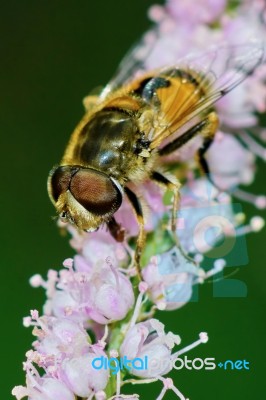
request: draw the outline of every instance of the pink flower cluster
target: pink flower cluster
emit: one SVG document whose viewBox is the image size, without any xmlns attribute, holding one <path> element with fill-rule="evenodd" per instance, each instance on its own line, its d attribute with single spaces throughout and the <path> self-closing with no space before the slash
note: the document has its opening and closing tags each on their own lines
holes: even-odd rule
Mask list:
<svg viewBox="0 0 266 400">
<path fill-rule="evenodd" d="M 174 242 L 169 233 L 171 202 L 164 198 L 162 191 L 149 181 L 137 188 L 146 204 L 146 230 L 149 234 L 143 258 L 142 281 L 138 281 L 133 263 L 134 251 L 131 244 L 138 232 L 138 227 L 129 205 L 125 200 L 114 217 L 126 230 L 126 241 L 118 244 L 104 228 L 97 232 L 80 234 L 71 226 L 61 225 L 67 228 L 71 235 L 70 245 L 77 251 L 73 259 L 65 259 L 61 271 L 49 270 L 46 281 L 39 275 L 34 275 L 30 280 L 32 287 L 44 287 L 47 298 L 42 316 L 35 310 L 31 311 L 31 316 L 24 318 L 24 326 L 33 326 L 33 350 L 27 351 L 24 366 L 26 374 L 26 386 L 16 386 L 11 393 L 19 400 L 27 396 L 29 400 L 75 400 L 138 399 L 138 394 L 126 395 L 121 393 L 122 386 L 132 383 L 162 381 L 163 388 L 156 400 L 161 400 L 169 389 L 180 399 L 187 400 L 170 379 L 164 376 L 172 370 L 174 360 L 186 351 L 208 340 L 207 333 L 201 333 L 198 341 L 180 350 L 174 350 L 180 343 L 180 337 L 172 332 L 166 333 L 164 325 L 154 317 L 156 310 L 176 310 L 191 300 L 194 285 L 201 283 L 224 268 L 226 264 L 224 257 L 218 257 L 207 272 L 203 267 L 204 257 L 222 239 L 260 230 L 265 223 L 261 217 L 255 216 L 244 226 L 244 213 L 234 211 L 233 196 L 252 202 L 259 210 L 266 207 L 266 196 L 256 196 L 240 189 L 239 185 L 248 185 L 254 180 L 256 157 L 266 158 L 262 142 L 266 141 L 266 131 L 259 126 L 259 114 L 266 111 L 266 63 L 261 63 L 252 75 L 215 105 L 221 124 L 213 143 L 206 156 L 210 170 L 211 178 L 199 176 L 199 168 L 193 157 L 202 142 L 197 138 L 164 162 L 185 165 L 182 177 L 181 202 L 178 214 L 177 233 L 179 243 Z M 240 3 L 228 0 L 167 0 L 165 6 L 153 6 L 148 14 L 157 25 L 146 34 L 139 50 L 139 57 L 148 54 L 142 61 L 143 68 L 147 70 L 166 65 L 174 65 L 189 52 L 200 54 L 206 52 L 209 46 L 239 45 L 266 37 L 266 8 L 263 0 L 247 0 Z M 150 367 L 143 370 L 132 364 L 129 369 L 118 367 L 117 360 L 121 358 L 143 360 L 146 356 Z M 101 369 L 94 368 L 94 359 L 112 359 L 117 369 L 114 377 L 112 363 Z"/>
<path fill-rule="evenodd" d="M 88 398 L 92 392 L 96 392 L 104 389 L 108 381 L 109 375 L 107 370 L 103 370 L 100 375 L 96 370 L 92 368 L 91 361 L 94 357 L 106 356 L 101 343 L 90 345 L 90 340 L 88 334 L 82 325 L 66 318 L 46 317 L 48 316 L 39 317 L 38 312 L 34 310 L 31 313 L 31 317 L 24 318 L 24 324 L 27 326 L 34 325 L 33 333 L 38 339 L 33 343 L 34 349 L 27 353 L 27 360 L 24 364 L 24 368 L 27 373 L 27 388 L 19 387 L 15 388 L 13 392 L 19 399 L 27 396 L 31 399 L 37 399 L 46 400 L 51 399 L 74 400 L 76 395 Z M 42 368 L 46 373 L 41 377 L 35 366 Z"/>
<path fill-rule="evenodd" d="M 180 337 L 170 332 L 166 334 L 164 330 L 164 325 L 156 319 L 150 318 L 143 322 L 136 323 L 142 314 L 142 309 L 147 299 L 145 293 L 148 287 L 147 282 L 140 282 L 139 287 L 139 293 L 134 310 L 130 313 L 131 317 L 124 320 L 119 326 L 119 331 L 115 333 L 108 329 L 107 323 L 119 322 L 131 308 L 134 300 L 130 280 L 119 271 L 117 267 L 110 266 L 115 278 L 105 269 L 96 278 L 94 270 L 91 274 L 76 271 L 73 267 L 73 260 L 68 259 L 63 263 L 68 270 L 62 270 L 58 276 L 56 271 L 49 270 L 47 281 L 43 281 L 39 275 L 35 275 L 31 280 L 33 286 L 43 286 L 46 290 L 48 298 L 43 316 L 39 318 L 39 313 L 35 310 L 31 310 L 31 317 L 24 317 L 24 326 L 33 326 L 33 335 L 37 338 L 33 343 L 33 350 L 27 351 L 27 361 L 23 364 L 26 372 L 26 387 L 20 386 L 15 387 L 12 392 L 19 400 L 27 396 L 33 400 L 49 400 L 55 398 L 65 400 L 75 400 L 77 396 L 88 399 L 106 399 L 106 388 L 111 375 L 112 364 L 100 370 L 94 367 L 93 360 L 111 357 L 125 357 L 129 360 L 146 358 L 149 362 L 149 368 L 142 370 L 133 367 L 129 369 L 132 376 L 143 378 L 160 379 L 164 382 L 163 376 L 173 368 L 173 361 L 179 356 L 180 352 L 173 353 L 173 348 L 180 343 Z M 202 343 L 206 343 L 209 337 L 204 333 L 200 333 L 200 339 L 187 348 L 181 350 L 182 353 Z M 89 293 L 90 289 L 90 278 L 95 280 L 99 293 L 90 299 Z M 128 398 L 120 393 L 121 373 L 120 369 L 117 373 L 116 398 Z M 104 303 L 105 316 L 100 315 L 96 297 Z M 78 268 L 84 268 L 85 261 L 78 254 L 77 259 Z M 67 294 L 64 300 L 59 299 L 59 312 L 57 309 L 58 293 Z M 68 284 L 74 286 L 74 292 L 67 288 Z M 120 343 L 119 352 L 114 349 Z M 172 384 L 171 389 L 178 391 Z M 111 318 L 106 317 L 111 311 Z M 115 285 L 117 293 L 112 290 Z M 90 313 L 87 308 L 95 311 Z M 44 371 L 42 376 L 39 369 Z M 125 294 L 128 290 L 128 299 Z M 181 393 L 179 398 L 184 399 Z M 89 335 L 93 332 L 93 338 Z"/>
<path fill-rule="evenodd" d="M 104 260 L 90 267 L 86 260 L 80 255 L 76 255 L 74 258 L 75 271 L 70 264 L 68 270 L 60 271 L 60 277 L 55 291 L 52 297 L 46 304 L 46 311 L 50 308 L 50 312 L 57 317 L 63 317 L 67 314 L 69 318 L 79 322 L 86 323 L 86 321 L 91 320 L 101 324 L 107 324 L 124 318 L 134 303 L 134 296 L 131 284 L 128 278 L 116 268 L 109 264 L 104 264 Z"/>
</svg>

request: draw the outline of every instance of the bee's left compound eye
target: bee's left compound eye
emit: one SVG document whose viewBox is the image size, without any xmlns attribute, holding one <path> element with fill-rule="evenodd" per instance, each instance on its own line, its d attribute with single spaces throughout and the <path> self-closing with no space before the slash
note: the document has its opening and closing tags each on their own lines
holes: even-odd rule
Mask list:
<svg viewBox="0 0 266 400">
<path fill-rule="evenodd" d="M 56 202 L 61 194 L 65 192 L 69 189 L 70 182 L 73 175 L 79 169 L 68 166 L 60 166 L 50 172 L 50 177 L 48 181 L 48 190 L 51 196 L 55 202 Z"/>
<path fill-rule="evenodd" d="M 88 211 L 96 215 L 103 215 L 115 212 L 120 206 L 122 202 L 122 197 L 121 188 L 106 174 L 93 169 L 88 168 L 86 169 L 81 169 L 72 176 L 69 189 L 74 198 Z"/>
</svg>

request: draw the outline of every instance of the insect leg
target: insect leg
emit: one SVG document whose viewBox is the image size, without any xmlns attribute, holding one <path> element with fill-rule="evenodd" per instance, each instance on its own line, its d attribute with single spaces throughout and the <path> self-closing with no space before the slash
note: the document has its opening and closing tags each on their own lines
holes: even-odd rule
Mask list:
<svg viewBox="0 0 266 400">
<path fill-rule="evenodd" d="M 125 229 L 118 223 L 117 222 L 113 216 L 110 221 L 107 224 L 109 230 L 114 239 L 119 242 L 123 242 L 125 237 Z"/>
<path fill-rule="evenodd" d="M 172 213 L 171 222 L 171 229 L 175 234 L 176 228 L 177 212 L 179 208 L 180 202 L 180 190 L 181 184 L 173 175 L 172 180 L 161 173 L 162 172 L 153 171 L 151 175 L 151 179 L 159 185 L 163 187 L 172 191 L 174 196 L 173 201 Z"/>
<path fill-rule="evenodd" d="M 212 180 L 210 176 L 210 172 L 208 164 L 204 156 L 206 152 L 209 148 L 213 141 L 215 134 L 217 131 L 219 123 L 218 117 L 216 113 L 214 112 L 213 112 L 208 115 L 206 125 L 200 134 L 203 136 L 203 142 L 201 148 L 198 150 L 197 155 L 197 160 L 203 172 L 207 175 L 211 182 L 212 182 Z"/>
<path fill-rule="evenodd" d="M 161 172 L 153 171 L 150 178 L 156 183 L 159 185 L 164 187 L 172 191 L 174 196 L 173 202 L 171 222 L 171 229 L 173 237 L 177 246 L 185 258 L 187 258 L 189 261 L 194 263 L 194 260 L 189 257 L 185 252 L 182 247 L 179 241 L 179 239 L 176 232 L 176 227 L 177 213 L 179 208 L 180 202 L 180 189 L 181 185 L 179 181 L 173 176 L 169 177 L 169 178 L 162 174 Z"/>
<path fill-rule="evenodd" d="M 137 271 L 139 277 L 141 277 L 140 262 L 141 254 L 145 243 L 145 239 L 144 220 L 142 206 L 140 201 L 136 195 L 127 187 L 125 187 L 125 192 L 131 204 L 136 215 L 137 220 L 139 227 L 139 232 L 136 245 L 134 261 Z"/>
<path fill-rule="evenodd" d="M 201 135 L 203 138 L 203 143 L 197 154 L 198 161 L 203 171 L 207 174 L 209 174 L 209 170 L 208 165 L 204 157 L 205 153 L 211 144 L 218 127 L 218 123 L 219 123 L 217 114 L 215 112 L 211 112 L 207 117 L 189 129 L 182 135 L 166 145 L 163 148 L 159 149 L 159 155 L 163 156 L 167 155 L 180 148 L 185 144 L 191 139 L 197 135 Z"/>
<path fill-rule="evenodd" d="M 203 120 L 191 128 L 179 137 L 167 144 L 158 151 L 160 156 L 164 156 L 170 154 L 184 145 L 190 140 L 200 133 L 205 126 L 206 128 L 206 120 Z"/>
</svg>

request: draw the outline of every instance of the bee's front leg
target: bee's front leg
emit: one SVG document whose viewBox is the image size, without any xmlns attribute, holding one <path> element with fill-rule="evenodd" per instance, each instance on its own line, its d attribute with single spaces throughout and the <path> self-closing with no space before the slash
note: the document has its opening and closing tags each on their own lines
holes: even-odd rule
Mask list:
<svg viewBox="0 0 266 400">
<path fill-rule="evenodd" d="M 139 227 L 139 232 L 137 240 L 134 258 L 134 265 L 136 268 L 138 276 L 141 280 L 141 272 L 140 261 L 143 248 L 144 248 L 146 235 L 145 233 L 144 226 L 144 220 L 143 211 L 141 203 L 139 199 L 134 192 L 133 192 L 127 187 L 125 187 L 125 192 L 132 206 L 135 213 L 136 217 Z"/>
<path fill-rule="evenodd" d="M 117 222 L 113 216 L 110 221 L 107 224 L 109 230 L 114 239 L 118 242 L 123 242 L 125 238 L 125 228 L 124 228 L 118 223 Z"/>
</svg>

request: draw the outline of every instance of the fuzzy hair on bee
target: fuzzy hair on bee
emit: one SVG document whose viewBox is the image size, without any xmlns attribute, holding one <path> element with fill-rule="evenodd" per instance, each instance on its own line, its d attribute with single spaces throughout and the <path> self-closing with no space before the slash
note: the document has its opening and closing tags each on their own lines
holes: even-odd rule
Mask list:
<svg viewBox="0 0 266 400">
<path fill-rule="evenodd" d="M 257 68 L 263 59 L 263 46 L 255 41 L 237 46 L 219 46 L 199 55 L 190 55 L 173 65 L 139 74 L 143 67 L 140 60 L 136 58 L 136 48 L 123 61 L 115 77 L 103 90 L 99 96 L 88 96 L 85 100 L 86 112 L 71 136 L 60 164 L 51 169 L 48 179 L 48 192 L 60 218 L 76 226 L 78 230 L 93 231 L 105 223 L 117 241 L 124 241 L 124 230 L 116 221 L 114 215 L 121 205 L 125 195 L 131 204 L 139 225 L 139 233 L 136 244 L 135 263 L 139 265 L 141 253 L 145 242 L 145 220 L 142 201 L 132 188 L 147 180 L 151 180 L 162 187 L 173 191 L 173 199 L 171 229 L 176 232 L 176 217 L 179 206 L 180 183 L 175 176 L 164 172 L 163 158 L 183 147 L 188 142 L 197 136 L 202 137 L 202 144 L 197 153 L 197 160 L 204 173 L 210 172 L 204 156 L 212 142 L 219 125 L 219 119 L 214 107 L 215 103 L 238 85 Z"/>
</svg>

